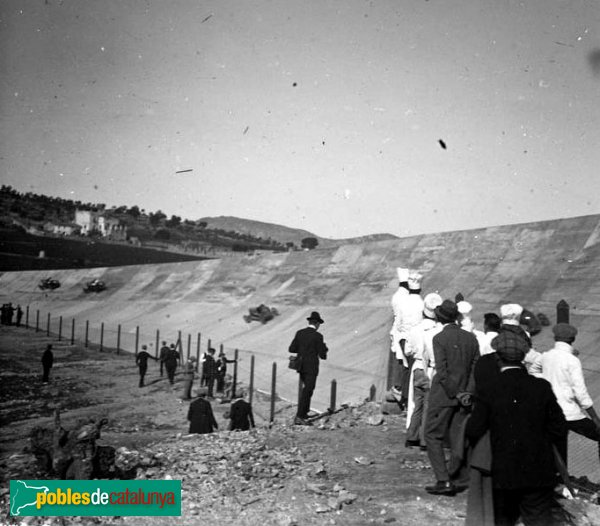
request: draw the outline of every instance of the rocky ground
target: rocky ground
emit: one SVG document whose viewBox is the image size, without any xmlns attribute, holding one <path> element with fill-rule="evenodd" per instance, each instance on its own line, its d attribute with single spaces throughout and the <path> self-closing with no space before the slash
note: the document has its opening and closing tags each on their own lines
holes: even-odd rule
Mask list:
<svg viewBox="0 0 600 526">
<path fill-rule="evenodd" d="M 8 480 L 49 478 L 38 470 L 33 456 L 29 451 L 28 435 L 35 425 L 52 425 L 52 412 L 59 406 L 63 426 L 67 428 L 81 418 L 108 418 L 110 424 L 103 429 L 101 443 L 118 448 L 118 461 L 121 467 L 138 466 L 137 478 L 183 480 L 182 517 L 176 522 L 183 525 L 209 524 L 230 525 L 357 525 L 380 524 L 419 525 L 463 525 L 466 513 L 466 493 L 451 498 L 428 495 L 422 487 L 434 481 L 425 452 L 404 448 L 404 416 L 382 414 L 378 403 L 354 403 L 337 413 L 316 421 L 313 427 L 292 427 L 293 407 L 278 401 L 276 423 L 268 427 L 269 401 L 260 396 L 253 402 L 258 428 L 250 432 L 221 431 L 212 435 L 188 435 L 186 418 L 188 403 L 179 399 L 182 383 L 179 379 L 173 389 L 158 373 L 158 366 L 151 361 L 146 388 L 137 388 L 137 371 L 132 356 L 114 354 L 53 341 L 42 333 L 2 326 L 0 331 L 0 524 L 173 524 L 174 518 L 143 517 L 111 518 L 11 518 L 8 513 Z M 600 508 L 594 504 L 598 497 L 593 488 L 581 492 L 576 500 L 560 500 L 574 518 L 574 524 L 600 525 Z M 40 356 L 47 342 L 54 343 L 55 364 L 49 385 L 41 384 Z M 216 399 L 212 403 L 219 426 L 225 430 L 228 404 Z"/>
</svg>

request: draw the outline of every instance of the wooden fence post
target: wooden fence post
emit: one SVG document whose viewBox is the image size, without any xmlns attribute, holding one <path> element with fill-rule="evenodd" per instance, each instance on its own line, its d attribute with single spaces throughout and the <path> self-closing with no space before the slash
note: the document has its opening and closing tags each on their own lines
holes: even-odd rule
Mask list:
<svg viewBox="0 0 600 526">
<path fill-rule="evenodd" d="M 253 399 L 254 381 L 255 356 L 253 355 L 252 354 L 250 361 L 250 369 L 249 388 L 249 392 L 248 396 L 249 398 L 249 402 L 251 405 Z"/>
<path fill-rule="evenodd" d="M 85 348 L 87 348 L 89 343 L 89 320 L 86 320 L 85 337 Z"/>
<path fill-rule="evenodd" d="M 30 309 L 29 304 L 26 308 L 25 326 L 26 329 L 30 328 L 29 327 L 29 315 Z"/>
<path fill-rule="evenodd" d="M 70 340 L 71 345 L 74 345 L 75 337 L 75 318 L 72 319 L 71 330 L 71 342 Z"/>
<path fill-rule="evenodd" d="M 155 357 L 158 358 L 159 356 L 159 340 L 160 332 L 157 328 L 156 333 L 156 338 L 155 342 L 156 344 L 155 353 Z"/>
<path fill-rule="evenodd" d="M 120 351 L 121 333 L 121 326 L 119 323 L 118 327 L 117 338 L 117 353 L 118 355 Z"/>
<path fill-rule="evenodd" d="M 276 384 L 276 380 L 277 366 L 276 362 L 273 362 L 272 367 L 272 376 L 271 389 L 270 412 L 270 418 L 269 422 L 272 424 L 274 422 L 275 408 Z"/>
<path fill-rule="evenodd" d="M 568 303 L 562 298 L 558 303 L 556 307 L 556 323 L 570 323 L 570 307 Z"/>
<path fill-rule="evenodd" d="M 188 334 L 187 343 L 187 359 L 189 362 L 191 351 L 191 334 Z"/>
<path fill-rule="evenodd" d="M 39 310 L 36 310 L 36 324 L 35 331 L 38 332 L 39 332 L 39 322 L 40 314 Z"/>
<path fill-rule="evenodd" d="M 101 325 L 100 344 L 100 352 L 104 351 L 103 350 L 104 334 L 104 322 L 102 322 Z"/>
<path fill-rule="evenodd" d="M 373 385 L 370 387 L 369 396 L 369 401 L 371 402 L 375 401 L 376 397 L 376 389 L 375 385 Z"/>
<path fill-rule="evenodd" d="M 50 329 L 51 317 L 51 313 L 48 313 L 47 318 L 47 336 L 50 336 Z"/>
<path fill-rule="evenodd" d="M 135 355 L 137 356 L 139 348 L 139 326 L 136 326 L 135 341 Z"/>
<path fill-rule="evenodd" d="M 200 357 L 201 339 L 201 334 L 199 331 L 197 334 L 196 359 L 195 371 L 198 372 L 199 368 Z"/>
<path fill-rule="evenodd" d="M 232 395 L 232 399 L 235 398 L 237 385 L 238 367 L 238 363 L 239 353 L 238 349 L 235 349 L 234 356 L 234 367 L 233 376 Z"/>
<path fill-rule="evenodd" d="M 61 341 L 62 339 L 62 324 L 63 320 L 62 316 L 59 316 L 59 328 L 58 337 L 58 341 Z"/>
<path fill-rule="evenodd" d="M 330 405 L 328 410 L 332 413 L 335 412 L 336 404 L 336 399 L 337 383 L 335 379 L 334 378 L 331 382 L 330 401 Z"/>
</svg>

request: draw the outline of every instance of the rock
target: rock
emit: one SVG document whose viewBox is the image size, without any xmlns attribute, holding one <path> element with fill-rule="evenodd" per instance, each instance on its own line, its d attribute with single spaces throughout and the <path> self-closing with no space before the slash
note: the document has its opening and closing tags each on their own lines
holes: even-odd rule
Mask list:
<svg viewBox="0 0 600 526">
<path fill-rule="evenodd" d="M 327 505 L 333 510 L 336 510 L 341 509 L 342 505 L 342 501 L 341 503 L 337 498 L 333 497 L 329 497 L 327 501 Z"/>
<path fill-rule="evenodd" d="M 373 461 L 363 456 L 359 456 L 361 457 L 355 457 L 354 460 L 356 462 L 359 464 L 364 465 L 369 465 L 373 463 Z"/>
<path fill-rule="evenodd" d="M 331 507 L 327 505 L 323 504 L 317 504 L 315 508 L 315 512 L 318 513 L 324 513 L 329 512 L 331 511 Z"/>
<path fill-rule="evenodd" d="M 384 418 L 382 414 L 378 414 L 380 415 L 373 415 L 369 417 L 368 416 L 367 422 L 369 425 L 374 426 L 382 425 L 384 422 Z"/>
<path fill-rule="evenodd" d="M 344 490 L 345 491 L 341 491 L 337 498 L 338 502 L 341 504 L 351 504 L 359 497 L 355 494 L 351 493 Z"/>
</svg>

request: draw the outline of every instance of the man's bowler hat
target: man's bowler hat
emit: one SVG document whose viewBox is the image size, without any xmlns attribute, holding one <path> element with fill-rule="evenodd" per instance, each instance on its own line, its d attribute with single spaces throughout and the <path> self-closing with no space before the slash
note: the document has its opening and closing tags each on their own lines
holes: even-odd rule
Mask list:
<svg viewBox="0 0 600 526">
<path fill-rule="evenodd" d="M 317 311 L 313 311 L 309 317 L 306 319 L 310 322 L 316 322 L 320 324 L 324 324 L 324 320 L 322 319 Z"/>
</svg>

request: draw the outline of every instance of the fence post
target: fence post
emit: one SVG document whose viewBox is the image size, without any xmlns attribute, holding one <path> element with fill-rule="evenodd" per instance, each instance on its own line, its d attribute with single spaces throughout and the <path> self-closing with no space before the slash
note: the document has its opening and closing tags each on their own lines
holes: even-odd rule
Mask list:
<svg viewBox="0 0 600 526">
<path fill-rule="evenodd" d="M 58 337 L 58 341 L 61 341 L 62 339 L 62 324 L 63 320 L 62 316 L 59 316 L 59 328 Z"/>
<path fill-rule="evenodd" d="M 104 322 L 102 322 L 101 325 L 100 344 L 100 352 L 104 351 L 103 350 L 104 332 Z"/>
<path fill-rule="evenodd" d="M 570 308 L 568 303 L 562 298 L 558 303 L 556 307 L 556 323 L 569 323 L 570 317 Z"/>
<path fill-rule="evenodd" d="M 136 326 L 135 341 L 135 354 L 137 357 L 139 346 L 139 326 Z"/>
<path fill-rule="evenodd" d="M 331 382 L 330 401 L 330 406 L 328 410 L 332 413 L 335 412 L 336 404 L 336 399 L 337 383 L 335 379 L 334 378 Z"/>
<path fill-rule="evenodd" d="M 211 346 L 211 340 L 209 337 L 207 344 L 207 351 L 210 350 Z"/>
<path fill-rule="evenodd" d="M 183 355 L 183 348 L 181 340 L 181 336 L 182 332 L 181 330 L 178 331 L 178 335 L 177 342 L 178 342 L 180 347 Z"/>
<path fill-rule="evenodd" d="M 222 343 L 220 345 L 220 351 L 219 353 L 220 355 L 223 354 L 224 347 Z"/>
<path fill-rule="evenodd" d="M 118 325 L 117 340 L 117 354 L 119 354 L 120 350 L 121 332 L 121 324 Z"/>
<path fill-rule="evenodd" d="M 36 326 L 35 331 L 38 332 L 39 332 L 39 314 L 40 314 L 39 310 L 36 310 Z"/>
<path fill-rule="evenodd" d="M 188 334 L 187 343 L 187 359 L 189 362 L 191 351 L 191 334 Z"/>
<path fill-rule="evenodd" d="M 51 317 L 51 313 L 48 313 L 47 318 L 47 336 L 50 336 L 50 329 Z"/>
<path fill-rule="evenodd" d="M 272 375 L 271 390 L 270 413 L 270 419 L 269 421 L 271 425 L 274 421 L 275 407 L 276 385 L 276 378 L 277 366 L 276 362 L 273 362 L 272 367 Z"/>
<path fill-rule="evenodd" d="M 369 401 L 371 402 L 375 401 L 376 397 L 376 389 L 375 385 L 371 385 L 369 393 Z"/>
<path fill-rule="evenodd" d="M 74 345 L 75 335 L 75 320 L 73 317 L 71 327 L 71 345 Z"/>
<path fill-rule="evenodd" d="M 255 359 L 254 355 L 252 355 L 250 361 L 250 369 L 249 388 L 249 392 L 248 396 L 249 398 L 249 402 L 251 405 L 253 399 L 254 381 L 254 375 Z"/>
<path fill-rule="evenodd" d="M 85 348 L 87 348 L 89 343 L 89 320 L 86 320 L 85 337 Z"/>
<path fill-rule="evenodd" d="M 155 352 L 155 357 L 158 358 L 159 354 L 159 340 L 160 332 L 157 328 L 156 333 L 156 339 L 155 341 L 156 345 Z"/>
<path fill-rule="evenodd" d="M 26 329 L 30 328 L 29 327 L 29 313 L 30 309 L 29 304 L 26 308 L 25 326 Z"/>
<path fill-rule="evenodd" d="M 232 399 L 235 398 L 236 394 L 237 381 L 238 371 L 238 363 L 239 353 L 238 349 L 235 349 L 234 356 L 234 367 L 233 376 L 232 395 Z"/>
<path fill-rule="evenodd" d="M 198 372 L 198 368 L 200 367 L 200 339 L 201 337 L 199 332 L 198 334 L 198 338 L 196 341 L 196 372 Z"/>
</svg>

